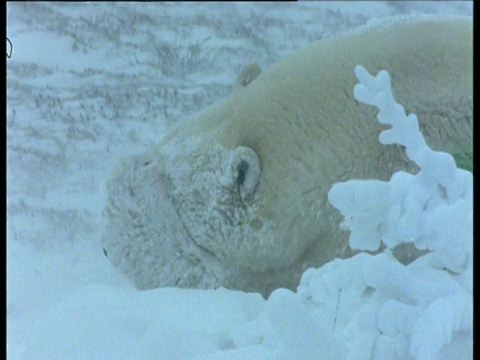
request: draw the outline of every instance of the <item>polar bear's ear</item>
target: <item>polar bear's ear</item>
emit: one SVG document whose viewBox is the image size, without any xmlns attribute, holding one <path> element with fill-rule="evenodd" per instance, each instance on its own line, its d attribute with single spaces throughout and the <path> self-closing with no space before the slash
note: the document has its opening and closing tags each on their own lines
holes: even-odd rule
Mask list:
<svg viewBox="0 0 480 360">
<path fill-rule="evenodd" d="M 256 63 L 252 63 L 244 67 L 241 71 L 236 82 L 234 89 L 236 91 L 242 88 L 246 87 L 252 82 L 260 75 L 261 71 L 261 70 L 260 66 Z"/>
<path fill-rule="evenodd" d="M 253 194 L 259 181 L 261 172 L 259 159 L 257 153 L 251 148 L 243 146 L 239 146 L 229 154 L 224 171 L 224 174 L 221 179 L 221 184 L 225 187 L 238 190 L 242 198 L 246 197 Z"/>
</svg>

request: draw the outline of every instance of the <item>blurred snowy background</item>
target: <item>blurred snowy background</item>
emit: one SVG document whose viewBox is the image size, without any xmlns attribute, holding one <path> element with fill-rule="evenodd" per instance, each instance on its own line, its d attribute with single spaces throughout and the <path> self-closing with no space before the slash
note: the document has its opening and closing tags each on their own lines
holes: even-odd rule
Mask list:
<svg viewBox="0 0 480 360">
<path fill-rule="evenodd" d="M 242 355 L 241 342 L 248 342 L 261 331 L 251 324 L 249 340 L 237 334 L 229 338 L 220 330 L 246 324 L 263 311 L 264 301 L 258 296 L 225 291 L 220 299 L 208 291 L 165 289 L 160 296 L 166 302 L 153 307 L 154 302 L 132 291 L 132 287 L 104 257 L 99 242 L 99 218 L 104 198 L 102 187 L 110 166 L 116 157 L 141 150 L 159 140 L 169 127 L 230 93 L 240 70 L 246 63 L 257 62 L 264 69 L 305 44 L 360 26 L 375 17 L 417 13 L 472 14 L 472 2 L 383 1 L 377 2 L 230 3 L 7 3 L 7 35 L 13 45 L 13 52 L 7 63 L 7 358 L 63 358 L 70 351 L 74 359 L 190 358 L 195 354 L 212 352 L 219 347 L 226 352 L 218 358 L 250 358 L 254 352 L 260 358 L 268 358 L 263 348 Z M 85 314 L 97 319 L 111 336 L 100 340 L 88 336 L 90 324 L 81 322 Z M 93 306 L 98 302 L 109 304 L 117 311 L 130 314 L 121 320 L 108 318 L 113 310 L 102 312 Z M 180 353 L 159 356 L 158 336 Z M 213 329 L 218 342 L 206 343 L 200 335 Z M 154 319 L 165 322 L 167 317 L 171 323 L 171 331 L 165 333 L 166 325 L 155 330 Z M 76 320 L 68 330 L 66 318 Z M 67 300 L 74 294 L 77 307 Z M 66 336 L 74 335 L 72 342 L 65 344 Z M 104 290 L 103 284 L 119 290 Z M 184 307 L 175 308 L 176 298 Z M 195 312 L 195 307 L 204 312 L 202 316 Z M 190 313 L 184 313 L 190 303 Z"/>
</svg>

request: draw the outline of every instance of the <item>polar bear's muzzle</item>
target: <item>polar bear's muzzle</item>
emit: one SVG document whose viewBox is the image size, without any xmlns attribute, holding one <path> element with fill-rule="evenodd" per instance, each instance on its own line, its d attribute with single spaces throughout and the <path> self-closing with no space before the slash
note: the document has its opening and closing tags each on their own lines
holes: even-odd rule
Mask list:
<svg viewBox="0 0 480 360">
<path fill-rule="evenodd" d="M 104 234 L 102 238 L 103 252 L 113 264 L 122 270 L 135 284 L 138 289 L 147 289 L 170 285 L 185 287 L 193 287 L 203 283 L 205 287 L 216 282 L 219 263 L 212 254 L 199 246 L 190 235 L 175 208 L 171 193 L 173 185 L 169 177 L 156 162 L 141 153 L 124 159 L 117 164 L 107 184 L 107 200 L 103 215 Z M 202 261 L 208 261 L 209 266 L 203 266 Z"/>
</svg>

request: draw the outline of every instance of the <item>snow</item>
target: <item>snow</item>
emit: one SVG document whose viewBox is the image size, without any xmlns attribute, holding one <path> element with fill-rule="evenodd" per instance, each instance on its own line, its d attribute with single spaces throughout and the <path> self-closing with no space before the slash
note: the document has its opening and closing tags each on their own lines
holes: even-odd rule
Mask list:
<svg viewBox="0 0 480 360">
<path fill-rule="evenodd" d="M 26 353 L 26 358 L 41 358 L 40 353 L 46 358 L 70 358 L 71 354 L 83 359 L 135 359 L 167 359 L 190 358 L 194 355 L 207 354 L 230 349 L 234 347 L 233 335 L 236 328 L 256 318 L 265 306 L 263 298 L 257 294 L 238 293 L 221 289 L 208 291 L 171 289 L 160 289 L 143 292 L 139 292 L 132 289 L 105 285 L 89 285 L 75 292 L 49 313 L 43 314 L 32 330 L 35 334 Z M 71 340 L 65 341 L 66 335 Z"/>
<path fill-rule="evenodd" d="M 259 295 L 223 289 L 203 290 L 164 288 L 140 292 L 111 265 L 99 245 L 99 216 L 104 200 L 104 179 L 116 156 L 136 152 L 158 141 L 171 125 L 230 93 L 240 68 L 253 60 L 265 68 L 285 55 L 312 41 L 358 27 L 375 17 L 415 13 L 472 14 L 472 2 L 309 2 L 280 4 L 123 3 L 7 3 L 7 34 L 14 47 L 7 65 L 7 350 L 10 359 L 283 359 L 288 358 L 321 359 L 465 359 L 472 358 L 473 280 L 472 173 L 457 169 L 450 155 L 434 152 L 425 146 L 413 115 L 407 117 L 389 94 L 389 77 L 383 72 L 378 79 L 356 69 L 364 88 L 357 88 L 358 99 L 379 106 L 389 104 L 378 120 L 394 126 L 379 135 L 383 144 L 402 143 L 407 147 L 407 155 L 422 168 L 419 174 L 396 173 L 387 183 L 376 180 L 345 182 L 330 190 L 331 202 L 345 215 L 344 227 L 350 229 L 352 248 L 370 250 L 385 246 L 386 252 L 375 256 L 363 252 L 348 260 L 335 260 L 318 269 L 306 269 L 296 293 L 280 288 L 266 300 Z M 404 241 L 430 251 L 406 267 L 397 262 L 388 251 Z"/>
</svg>

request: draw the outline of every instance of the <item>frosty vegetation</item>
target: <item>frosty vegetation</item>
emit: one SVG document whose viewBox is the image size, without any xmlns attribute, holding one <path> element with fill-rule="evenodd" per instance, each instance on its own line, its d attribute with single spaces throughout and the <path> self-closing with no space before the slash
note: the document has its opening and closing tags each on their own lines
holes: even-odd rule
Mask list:
<svg viewBox="0 0 480 360">
<path fill-rule="evenodd" d="M 384 70 L 375 77 L 358 65 L 355 72 L 360 83 L 354 87 L 354 96 L 359 101 L 379 108 L 378 120 L 392 127 L 381 132 L 379 139 L 382 144 L 400 144 L 405 146 L 407 156 L 421 168 L 417 175 L 397 171 L 388 182 L 376 180 L 352 180 L 334 185 L 329 193 L 329 202 L 340 210 L 345 219 L 342 225 L 351 232 L 350 243 L 352 248 L 362 250 L 378 250 L 383 243 L 385 250 L 377 256 L 361 253 L 349 259 L 332 261 L 319 269 L 309 269 L 303 274 L 297 294 L 282 289 L 273 293 L 267 303 L 267 313 L 292 358 L 353 359 L 471 359 L 473 342 L 473 230 L 472 173 L 457 168 L 452 155 L 429 149 L 419 129 L 415 114 L 406 115 L 403 107 L 394 100 L 391 89 L 390 76 Z M 408 266 L 403 265 L 393 257 L 392 250 L 401 243 L 413 243 L 418 250 L 429 250 Z"/>
</svg>

